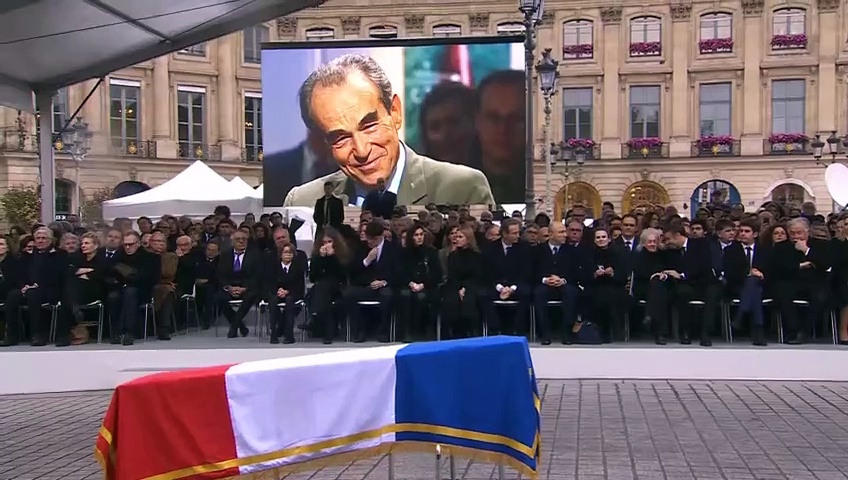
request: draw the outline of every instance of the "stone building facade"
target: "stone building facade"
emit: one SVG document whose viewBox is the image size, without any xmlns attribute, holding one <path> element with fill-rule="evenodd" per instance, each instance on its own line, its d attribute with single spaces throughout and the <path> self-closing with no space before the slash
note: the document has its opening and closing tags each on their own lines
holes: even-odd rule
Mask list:
<svg viewBox="0 0 848 480">
<path fill-rule="evenodd" d="M 580 137 L 597 143 L 583 166 L 555 164 L 551 178 L 545 175 L 542 108 L 535 108 L 535 195 L 543 200 L 550 180 L 551 210 L 559 212 L 576 202 L 600 209 L 601 200 L 613 202 L 619 211 L 650 203 L 672 203 L 684 214 L 716 190 L 752 209 L 769 200 L 788 202 L 814 201 L 822 212 L 833 207 L 824 182 L 824 166 L 812 159 L 810 143 L 818 133 L 824 141 L 834 132 L 842 138 L 848 131 L 848 42 L 848 7 L 839 0 L 664 0 L 644 1 L 546 0 L 546 12 L 538 29 L 538 49 L 550 48 L 559 62 L 559 81 L 553 102 L 548 141 Z M 523 29 L 515 1 L 427 0 L 331 0 L 324 5 L 112 74 L 95 91 L 80 113 L 96 133 L 95 148 L 80 166 L 80 185 L 86 194 L 129 180 L 155 186 L 181 170 L 195 157 L 201 158 L 226 177 L 240 175 L 250 183 L 261 183 L 261 134 L 254 121 L 261 99 L 258 45 L 262 40 L 311 41 L 380 37 L 485 36 L 520 33 Z M 8 110 L 3 113 L 4 129 L 0 168 L 0 187 L 37 182 L 37 162 L 32 150 L 35 119 Z M 59 93 L 57 118 L 72 113 L 97 82 L 90 81 Z M 57 163 L 64 193 L 76 174 L 73 161 L 59 153 Z M 135 128 L 125 113 L 133 95 L 138 97 Z M 649 149 L 631 141 L 644 137 L 654 138 Z M 535 106 L 544 105 L 541 92 L 534 88 Z M 845 159 L 840 138 L 838 158 Z M 832 160 L 825 147 L 824 164 Z M 565 118 L 578 118 L 579 128 Z"/>
</svg>

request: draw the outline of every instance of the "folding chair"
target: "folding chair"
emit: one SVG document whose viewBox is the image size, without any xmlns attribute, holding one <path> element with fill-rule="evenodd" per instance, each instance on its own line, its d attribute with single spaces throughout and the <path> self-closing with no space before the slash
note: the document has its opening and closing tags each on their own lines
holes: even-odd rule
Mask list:
<svg viewBox="0 0 848 480">
<path fill-rule="evenodd" d="M 84 310 L 97 309 L 97 321 L 88 321 L 84 320 L 77 325 L 89 328 L 92 327 L 97 327 L 97 343 L 102 343 L 103 326 L 105 314 L 105 307 L 102 301 L 96 299 L 96 301 L 83 305 L 79 306 L 79 310 Z M 54 315 L 51 320 L 50 333 L 50 340 L 55 341 L 57 334 L 58 315 Z M 57 311 L 61 306 L 61 301 L 57 305 Z"/>
<path fill-rule="evenodd" d="M 396 342 L 396 320 L 394 314 L 394 312 L 390 312 L 390 321 L 389 342 Z M 380 302 L 372 300 L 364 300 L 356 302 L 359 307 L 372 307 L 380 308 Z M 348 318 L 347 322 L 348 338 L 348 342 L 350 339 L 351 331 L 350 321 Z"/>
</svg>

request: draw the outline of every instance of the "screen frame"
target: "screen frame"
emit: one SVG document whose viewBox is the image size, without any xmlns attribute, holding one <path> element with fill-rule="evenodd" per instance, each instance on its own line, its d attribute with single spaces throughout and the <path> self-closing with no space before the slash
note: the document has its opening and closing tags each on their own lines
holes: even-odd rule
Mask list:
<svg viewBox="0 0 848 480">
<path fill-rule="evenodd" d="M 433 37 L 410 37 L 386 39 L 341 39 L 310 41 L 297 41 L 293 42 L 277 41 L 262 42 L 260 50 L 286 50 L 348 48 L 387 47 L 404 47 L 421 46 L 454 45 L 503 44 L 524 43 L 525 35 L 488 35 L 483 36 Z"/>
</svg>

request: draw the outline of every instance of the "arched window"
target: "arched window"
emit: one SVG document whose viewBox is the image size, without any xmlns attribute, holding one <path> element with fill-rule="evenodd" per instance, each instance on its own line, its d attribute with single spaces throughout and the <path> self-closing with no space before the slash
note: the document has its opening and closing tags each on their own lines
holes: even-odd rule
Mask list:
<svg viewBox="0 0 848 480">
<path fill-rule="evenodd" d="M 74 209 L 73 202 L 73 191 L 74 185 L 71 181 L 64 179 L 55 179 L 55 213 L 57 216 L 62 215 L 66 216 L 72 214 Z"/>
<path fill-rule="evenodd" d="M 807 200 L 806 190 L 801 186 L 793 183 L 784 183 L 773 190 L 771 194 L 771 200 L 774 202 L 787 207 L 798 208 Z"/>
<path fill-rule="evenodd" d="M 498 35 L 516 35 L 523 34 L 525 30 L 523 23 L 517 22 L 508 22 L 497 25 L 496 31 Z"/>
<path fill-rule="evenodd" d="M 563 59 L 574 59 L 593 58 L 593 22 L 589 20 L 574 20 L 563 23 Z"/>
<path fill-rule="evenodd" d="M 630 57 L 660 56 L 662 52 L 661 33 L 661 19 L 656 17 L 638 17 L 632 19 L 630 23 Z"/>
<path fill-rule="evenodd" d="M 790 8 L 775 11 L 773 17 L 773 28 L 771 44 L 773 50 L 802 49 L 806 48 L 808 40 L 806 33 L 806 13 L 804 9 Z"/>
<path fill-rule="evenodd" d="M 732 24 L 732 15 L 727 13 L 709 13 L 701 16 L 700 25 L 700 32 L 699 51 L 703 54 L 732 52 L 733 47 Z"/>
<path fill-rule="evenodd" d="M 368 32 L 370 38 L 381 39 L 392 39 L 398 37 L 398 31 L 396 27 L 387 25 L 383 25 L 381 26 L 376 26 L 369 28 Z"/>
<path fill-rule="evenodd" d="M 459 25 L 451 24 L 441 24 L 433 26 L 432 31 L 432 35 L 435 37 L 457 37 L 462 35 L 462 30 Z"/>
<path fill-rule="evenodd" d="M 324 40 L 333 39 L 335 35 L 334 29 L 329 27 L 317 27 L 305 30 L 305 37 L 307 41 L 319 41 Z"/>
</svg>

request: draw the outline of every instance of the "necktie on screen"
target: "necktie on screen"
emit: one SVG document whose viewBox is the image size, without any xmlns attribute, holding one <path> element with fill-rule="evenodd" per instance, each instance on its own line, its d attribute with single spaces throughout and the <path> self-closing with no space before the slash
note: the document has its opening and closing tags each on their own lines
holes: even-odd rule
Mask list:
<svg viewBox="0 0 848 480">
<path fill-rule="evenodd" d="M 242 268 L 242 263 L 241 254 L 236 254 L 235 257 L 233 270 L 235 271 L 233 272 L 240 272 Z"/>
</svg>

